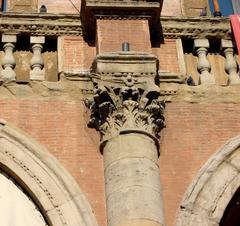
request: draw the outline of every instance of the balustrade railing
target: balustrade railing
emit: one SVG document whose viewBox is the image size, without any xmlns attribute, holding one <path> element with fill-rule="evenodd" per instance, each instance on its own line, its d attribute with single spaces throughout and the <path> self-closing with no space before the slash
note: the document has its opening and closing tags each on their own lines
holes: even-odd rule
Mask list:
<svg viewBox="0 0 240 226">
<path fill-rule="evenodd" d="M 236 53 L 233 41 L 229 40 L 221 39 L 222 40 L 194 39 L 192 48 L 188 46 L 188 49 L 192 49 L 192 52 L 185 52 L 185 60 L 187 71 L 187 77 L 192 76 L 195 85 L 231 85 L 240 84 L 240 80 L 239 65 L 238 56 Z M 184 43 L 191 43 L 190 39 L 189 42 L 185 41 Z"/>
<path fill-rule="evenodd" d="M 40 81 L 46 80 L 51 81 L 57 81 L 58 77 L 57 65 L 52 62 L 57 62 L 57 39 L 49 39 L 49 37 L 41 36 L 20 36 L 12 34 L 2 34 L 1 39 L 3 48 L 0 52 L 0 81 L 6 81 L 27 82 L 31 80 Z"/>
</svg>

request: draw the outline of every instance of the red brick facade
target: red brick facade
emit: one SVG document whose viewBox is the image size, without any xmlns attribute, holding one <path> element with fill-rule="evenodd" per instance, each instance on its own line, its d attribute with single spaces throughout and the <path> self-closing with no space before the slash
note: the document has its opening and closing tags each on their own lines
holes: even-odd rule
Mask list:
<svg viewBox="0 0 240 226">
<path fill-rule="evenodd" d="M 99 142 L 98 134 L 92 130 L 87 128 L 86 123 L 88 116 L 86 108 L 81 101 L 37 100 L 11 100 L 8 99 L 0 101 L 0 117 L 8 121 L 16 126 L 26 132 L 43 145 L 56 157 L 78 182 L 89 201 L 97 218 L 99 225 L 103 226 L 106 225 L 106 220 L 104 190 L 103 167 L 102 157 L 98 150 Z M 179 205 L 185 191 L 199 170 L 212 154 L 213 154 L 229 139 L 239 134 L 240 130 L 240 122 L 236 122 L 236 118 L 240 113 L 240 108 L 235 104 L 195 104 L 179 102 L 168 104 L 165 112 L 167 128 L 162 132 L 161 141 L 161 153 L 160 160 L 161 180 L 163 192 L 166 222 L 166 225 L 173 226 L 175 221 Z M 226 112 L 228 116 L 226 119 Z"/>
<path fill-rule="evenodd" d="M 99 138 L 98 133 L 91 129 L 87 128 L 87 122 L 89 118 L 88 111 L 83 103 L 81 93 L 77 100 L 70 97 L 63 99 L 59 98 L 53 99 L 47 97 L 38 99 L 28 98 L 0 98 L 0 117 L 26 132 L 49 150 L 71 174 L 78 183 L 89 201 L 100 226 L 107 226 L 104 186 L 103 158 L 99 151 Z M 239 119 L 240 111 L 239 104 L 227 103 L 204 103 L 200 100 L 195 103 L 185 101 L 167 103 L 165 113 L 166 127 L 161 133 L 160 143 L 161 147 L 160 164 L 160 171 L 166 222 L 166 226 L 174 226 L 177 214 L 182 197 L 199 170 L 209 158 L 219 148 L 229 139 L 240 133 L 240 123 Z M 59 38 L 58 46 L 61 50 L 61 70 L 74 73 L 89 70 L 96 55 L 102 53 L 120 51 L 122 42 L 129 42 L 131 51 L 147 52 L 156 55 L 160 62 L 160 71 L 175 73 L 180 73 L 180 64 L 176 39 L 169 39 L 159 40 L 159 46 L 152 45 L 150 35 L 149 22 L 145 19 L 97 19 L 96 24 L 96 39 L 94 44 L 87 41 L 81 36 L 73 36 L 67 35 Z M 46 4 L 49 13 L 59 13 L 80 14 L 80 0 L 65 1 L 39 0 L 38 5 Z M 166 0 L 163 5 L 162 16 L 181 16 L 181 1 Z"/>
</svg>

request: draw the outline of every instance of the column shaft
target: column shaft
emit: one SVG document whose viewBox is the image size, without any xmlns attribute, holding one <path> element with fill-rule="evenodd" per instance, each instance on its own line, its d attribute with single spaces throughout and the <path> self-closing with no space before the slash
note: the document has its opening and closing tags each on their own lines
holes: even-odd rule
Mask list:
<svg viewBox="0 0 240 226">
<path fill-rule="evenodd" d="M 129 133 L 120 135 L 108 141 L 103 152 L 104 157 L 105 179 L 108 220 L 109 226 L 138 225 L 147 225 L 152 226 L 163 225 L 164 221 L 159 171 L 158 160 L 158 153 L 155 142 L 152 138 L 144 134 L 134 133 Z"/>
</svg>

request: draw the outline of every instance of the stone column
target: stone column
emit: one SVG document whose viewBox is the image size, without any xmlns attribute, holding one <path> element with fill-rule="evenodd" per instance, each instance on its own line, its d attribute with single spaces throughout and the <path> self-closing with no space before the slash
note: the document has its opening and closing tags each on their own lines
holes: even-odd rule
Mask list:
<svg viewBox="0 0 240 226">
<path fill-rule="evenodd" d="M 215 84 L 215 80 L 214 76 L 210 73 L 211 69 L 211 66 L 207 58 L 207 54 L 209 46 L 209 41 L 206 39 L 195 39 L 194 42 L 194 49 L 196 52 L 198 56 L 198 63 L 197 68 L 200 74 L 200 83 L 206 85 L 208 85 Z"/>
<path fill-rule="evenodd" d="M 6 80 L 16 80 L 16 74 L 14 70 L 14 69 L 16 65 L 16 61 L 14 57 L 13 53 L 15 46 L 15 44 L 17 40 L 17 36 L 15 35 L 7 35 L 3 34 L 2 37 L 2 42 L 4 43 L 3 47 L 5 55 L 4 56 L 1 63 L 3 69 L 1 73 L 1 80 L 5 81 Z"/>
<path fill-rule="evenodd" d="M 237 84 L 239 84 L 240 82 L 240 78 L 238 72 L 237 74 L 238 69 L 236 61 L 234 58 L 233 42 L 230 40 L 226 40 L 222 39 L 221 42 L 221 48 L 224 55 L 226 59 L 225 68 L 226 73 L 229 75 L 228 80 L 230 85 Z"/>
<path fill-rule="evenodd" d="M 126 73 L 128 75 L 118 79 L 118 83 L 111 85 L 104 80 L 95 80 L 95 94 L 93 100 L 87 100 L 86 103 L 91 110 L 91 118 L 88 126 L 96 129 L 100 132 L 101 138 L 101 145 L 100 149 L 103 154 L 104 159 L 105 183 L 108 224 L 110 226 L 164 226 L 164 221 L 158 161 L 159 153 L 159 132 L 164 126 L 164 116 L 163 118 L 164 103 L 158 99 L 160 94 L 158 86 L 154 84 L 153 78 L 141 83 L 140 81 L 132 76 L 133 73 Z M 148 64 L 144 66 L 148 69 Z"/>
<path fill-rule="evenodd" d="M 31 65 L 30 78 L 32 80 L 44 80 L 44 73 L 43 71 L 44 63 L 42 55 L 43 44 L 45 43 L 45 37 L 43 36 L 31 36 L 30 38 L 30 42 L 32 45 L 33 56 L 30 63 Z"/>
</svg>

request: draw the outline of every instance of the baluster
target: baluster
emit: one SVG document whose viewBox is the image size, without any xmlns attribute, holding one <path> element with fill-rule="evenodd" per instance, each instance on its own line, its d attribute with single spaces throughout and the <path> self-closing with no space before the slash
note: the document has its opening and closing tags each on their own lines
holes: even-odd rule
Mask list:
<svg viewBox="0 0 240 226">
<path fill-rule="evenodd" d="M 198 56 L 198 61 L 197 68 L 200 74 L 200 83 L 203 84 L 208 85 L 215 84 L 215 80 L 214 76 L 210 73 L 211 69 L 211 66 L 207 58 L 207 55 L 209 47 L 209 41 L 206 39 L 198 39 L 194 40 L 194 49 L 196 52 Z"/>
<path fill-rule="evenodd" d="M 225 68 L 226 73 L 229 75 L 228 80 L 228 82 L 230 85 L 235 84 L 239 84 L 240 82 L 240 78 L 238 74 L 238 68 L 235 58 L 234 60 L 234 55 L 233 44 L 231 40 L 226 40 L 222 39 L 221 42 L 221 48 L 224 55 L 226 59 Z"/>
<path fill-rule="evenodd" d="M 31 68 L 32 69 L 30 72 L 30 80 L 44 80 L 44 70 L 43 72 L 44 63 L 42 55 L 43 44 L 45 43 L 45 37 L 43 36 L 31 36 L 30 38 L 30 42 L 32 45 L 33 56 L 30 62 Z"/>
<path fill-rule="evenodd" d="M 3 69 L 1 73 L 1 80 L 5 81 L 8 80 L 12 81 L 16 80 L 16 74 L 14 70 L 14 69 L 16 65 L 16 61 L 14 57 L 13 53 L 15 46 L 15 44 L 17 40 L 17 36 L 15 35 L 7 35 L 3 34 L 2 37 L 2 42 L 6 44 L 3 45 L 4 53 L 5 53 L 1 63 Z"/>
</svg>

